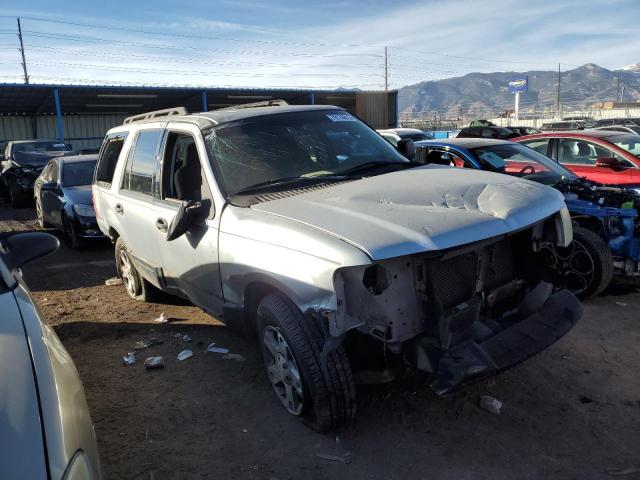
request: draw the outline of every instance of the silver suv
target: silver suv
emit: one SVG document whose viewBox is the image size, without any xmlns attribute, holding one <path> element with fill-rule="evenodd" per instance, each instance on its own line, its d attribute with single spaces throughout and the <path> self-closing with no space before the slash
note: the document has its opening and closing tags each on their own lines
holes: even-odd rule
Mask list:
<svg viewBox="0 0 640 480">
<path fill-rule="evenodd" d="M 355 415 L 355 370 L 390 372 L 407 363 L 432 375 L 434 391 L 443 395 L 468 382 L 493 375 L 534 355 L 565 334 L 581 316 L 580 304 L 569 291 L 557 291 L 543 279 L 547 273 L 537 253 L 546 244 L 566 246 L 572 241 L 571 221 L 560 192 L 516 177 L 413 163 L 399 154 L 387 141 L 347 111 L 331 106 L 252 105 L 189 115 L 181 108 L 140 115 L 109 131 L 102 146 L 92 191 L 100 229 L 114 241 L 118 273 L 131 297 L 146 300 L 160 290 L 185 297 L 229 325 L 258 335 L 273 390 L 288 411 L 319 431 L 331 430 Z"/>
</svg>

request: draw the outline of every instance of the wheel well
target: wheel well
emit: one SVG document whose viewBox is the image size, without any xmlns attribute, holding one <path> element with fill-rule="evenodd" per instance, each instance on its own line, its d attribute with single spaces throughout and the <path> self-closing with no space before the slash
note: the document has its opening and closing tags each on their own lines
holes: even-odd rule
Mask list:
<svg viewBox="0 0 640 480">
<path fill-rule="evenodd" d="M 252 334 L 256 334 L 257 309 L 260 302 L 266 295 L 277 292 L 282 293 L 276 288 L 264 282 L 252 282 L 245 287 L 244 294 L 244 314 L 248 330 Z"/>
<path fill-rule="evenodd" d="M 112 227 L 110 227 L 108 231 L 108 235 L 113 243 L 115 243 L 117 240 L 119 236 L 119 233 Z"/>
<path fill-rule="evenodd" d="M 581 216 L 577 216 L 572 219 L 575 225 L 592 231 L 601 237 L 606 239 L 606 234 L 602 220 L 596 217 Z"/>
</svg>

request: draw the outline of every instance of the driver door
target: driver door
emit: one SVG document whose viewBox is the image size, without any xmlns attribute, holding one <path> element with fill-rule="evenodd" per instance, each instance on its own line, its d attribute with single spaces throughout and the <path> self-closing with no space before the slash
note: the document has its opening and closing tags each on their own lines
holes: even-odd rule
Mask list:
<svg viewBox="0 0 640 480">
<path fill-rule="evenodd" d="M 631 170 L 624 165 L 629 162 L 617 155 L 609 149 L 594 142 L 578 138 L 559 138 L 557 144 L 556 158 L 559 163 L 571 170 L 577 175 L 586 177 L 591 180 L 605 184 L 610 184 L 614 185 L 618 184 L 629 183 L 628 179 L 631 175 Z M 616 158 L 622 163 L 617 167 L 613 167 L 595 166 L 598 158 L 611 157 Z"/>
<path fill-rule="evenodd" d="M 154 221 L 163 238 L 160 243 L 162 267 L 166 288 L 186 295 L 193 303 L 214 314 L 221 311 L 223 301 L 218 260 L 218 225 L 213 197 L 203 167 L 207 157 L 205 148 L 198 129 L 191 131 L 169 130 L 163 152 L 159 189 L 155 213 L 157 217 Z M 186 233 L 171 241 L 166 241 L 167 230 L 183 202 L 190 200 L 202 202 L 204 207 L 201 215 L 193 221 Z"/>
</svg>

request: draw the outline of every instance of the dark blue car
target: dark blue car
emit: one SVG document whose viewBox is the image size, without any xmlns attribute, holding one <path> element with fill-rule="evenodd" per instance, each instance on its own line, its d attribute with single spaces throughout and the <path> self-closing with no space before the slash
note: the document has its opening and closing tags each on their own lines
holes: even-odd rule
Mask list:
<svg viewBox="0 0 640 480">
<path fill-rule="evenodd" d="M 42 228 L 52 226 L 63 232 L 69 241 L 72 248 L 79 248 L 86 239 L 104 238 L 97 225 L 95 213 L 93 206 L 91 186 L 98 155 L 80 155 L 55 158 L 49 161 L 35 182 L 34 187 L 35 204 L 38 221 Z"/>
<path fill-rule="evenodd" d="M 640 222 L 636 211 L 640 208 L 640 197 L 623 189 L 606 187 L 578 176 L 536 150 L 511 141 L 474 138 L 450 138 L 416 142 L 416 160 L 421 163 L 442 164 L 454 167 L 486 170 L 515 176 L 550 186 L 562 192 L 573 221 L 574 240 L 570 246 L 562 249 L 542 243 L 538 248 L 552 267 L 553 282 L 566 288 L 583 298 L 601 293 L 608 285 L 615 269 L 621 273 L 634 276 L 640 274 Z"/>
</svg>

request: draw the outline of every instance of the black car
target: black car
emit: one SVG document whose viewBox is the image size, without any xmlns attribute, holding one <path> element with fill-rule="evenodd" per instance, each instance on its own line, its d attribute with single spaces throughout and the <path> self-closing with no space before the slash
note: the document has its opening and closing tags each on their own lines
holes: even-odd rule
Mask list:
<svg viewBox="0 0 640 480">
<path fill-rule="evenodd" d="M 521 136 L 509 128 L 493 126 L 475 126 L 473 127 L 468 127 L 464 128 L 458 133 L 457 138 L 481 138 L 504 139 L 509 139 Z"/>
<path fill-rule="evenodd" d="M 522 126 L 509 126 L 508 128 L 519 135 L 520 136 L 531 135 L 539 133 L 542 133 L 541 130 L 535 129 L 537 128 Z"/>
<path fill-rule="evenodd" d="M 617 117 L 613 118 L 600 119 L 596 122 L 596 126 L 599 127 L 617 125 L 625 125 L 640 126 L 640 118 L 624 118 Z"/>
<path fill-rule="evenodd" d="M 572 121 L 562 121 L 546 123 L 542 125 L 541 130 L 544 131 L 557 131 L 580 130 L 585 130 L 585 124 L 579 121 L 570 120 Z"/>
<path fill-rule="evenodd" d="M 96 155 L 81 155 L 55 158 L 49 161 L 35 182 L 34 189 L 35 202 L 38 221 L 41 227 L 52 226 L 59 229 L 65 234 L 73 248 L 78 248 L 84 239 L 102 238 L 103 236 L 98 227 L 92 201 L 91 185 L 97 159 Z"/>
</svg>

